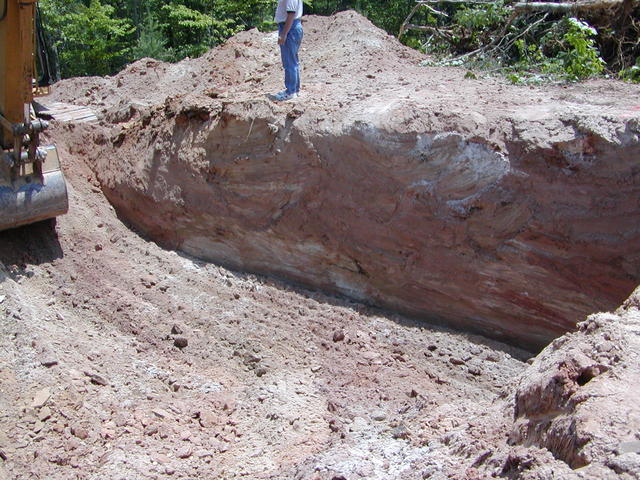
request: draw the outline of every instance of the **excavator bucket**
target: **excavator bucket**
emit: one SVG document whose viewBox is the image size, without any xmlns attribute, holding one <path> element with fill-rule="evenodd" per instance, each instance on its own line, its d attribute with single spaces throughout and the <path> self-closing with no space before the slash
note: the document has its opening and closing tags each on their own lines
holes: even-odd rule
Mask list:
<svg viewBox="0 0 640 480">
<path fill-rule="evenodd" d="M 35 70 L 35 25 L 37 0 L 0 0 L 0 230 L 8 229 L 58 216 L 67 212 L 68 202 L 66 186 L 55 146 L 40 146 L 40 134 L 47 127 L 47 123 L 32 115 L 32 107 Z"/>
<path fill-rule="evenodd" d="M 42 166 L 42 176 L 36 175 L 32 172 L 27 171 L 12 180 L 9 168 L 4 165 L 0 166 L 0 231 L 56 217 L 68 212 L 68 198 L 65 180 L 59 164 L 57 152 L 54 146 L 43 147 L 47 154 Z"/>
</svg>

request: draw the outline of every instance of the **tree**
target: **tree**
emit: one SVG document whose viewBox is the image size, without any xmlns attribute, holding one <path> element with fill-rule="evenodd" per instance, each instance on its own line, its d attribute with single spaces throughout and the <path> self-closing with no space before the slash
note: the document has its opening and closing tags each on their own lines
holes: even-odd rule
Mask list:
<svg viewBox="0 0 640 480">
<path fill-rule="evenodd" d="M 180 3 L 172 2 L 162 6 L 159 12 L 161 28 L 167 39 L 167 45 L 175 50 L 177 58 L 182 58 L 186 56 L 195 57 L 203 54 L 211 47 L 219 44 L 240 30 L 234 24 L 233 19 L 225 19 L 219 20 L 208 14 Z"/>
<path fill-rule="evenodd" d="M 153 58 L 160 60 L 171 60 L 174 56 L 173 50 L 166 47 L 166 39 L 161 30 L 159 22 L 156 19 L 150 12 L 147 12 L 145 20 L 143 24 L 140 28 L 139 34 L 136 46 L 133 48 L 132 55 L 134 59 L 138 59 L 146 57 Z"/>
<path fill-rule="evenodd" d="M 115 9 L 112 5 L 102 4 L 100 0 L 92 0 L 87 4 L 74 0 L 66 2 L 57 2 L 53 0 L 41 0 L 41 5 L 45 28 L 52 39 L 59 53 L 61 72 L 63 77 L 93 75 L 105 75 L 114 73 L 124 66 L 130 59 L 130 46 L 135 30 L 127 19 L 115 18 L 114 13 Z"/>
</svg>

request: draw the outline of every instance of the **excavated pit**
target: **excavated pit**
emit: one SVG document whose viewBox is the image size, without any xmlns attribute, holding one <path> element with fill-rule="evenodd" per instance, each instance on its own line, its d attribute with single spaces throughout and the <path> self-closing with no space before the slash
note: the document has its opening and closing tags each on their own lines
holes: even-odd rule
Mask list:
<svg viewBox="0 0 640 480">
<path fill-rule="evenodd" d="M 481 82 L 464 78 L 464 71 L 419 67 L 419 56 L 353 13 L 330 18 L 309 18 L 303 54 L 305 87 L 302 99 L 275 105 L 264 94 L 276 90 L 281 76 L 271 33 L 245 32 L 201 58 L 170 65 L 142 59 L 114 78 L 66 81 L 57 98 L 102 106 L 104 122 L 86 139 L 100 186 L 123 218 L 163 245 L 241 270 L 270 274 L 424 319 L 504 340 L 537 351 L 592 312 L 609 310 L 620 304 L 640 281 L 640 179 L 637 105 L 632 104 L 639 87 L 604 81 L 577 86 L 517 87 L 496 79 Z"/>
<path fill-rule="evenodd" d="M 632 290 L 640 281 L 640 124 L 639 87 L 610 81 L 561 86 L 517 87 L 498 79 L 470 80 L 462 70 L 419 67 L 420 56 L 351 11 L 328 18 L 306 17 L 302 56 L 304 95 L 296 101 L 275 105 L 264 95 L 279 90 L 281 75 L 274 34 L 246 31 L 203 57 L 172 65 L 143 59 L 114 77 L 65 80 L 44 103 L 58 101 L 90 106 L 101 120 L 91 123 L 54 122 L 48 136 L 57 143 L 70 183 L 71 214 L 60 218 L 54 231 L 42 225 L 0 234 L 0 346 L 4 353 L 0 372 L 0 473 L 14 478 L 393 479 L 497 478 L 558 479 L 639 478 L 640 292 Z M 556 339 L 526 365 L 530 353 L 486 338 L 493 337 L 533 352 Z M 252 273 L 265 273 L 317 289 L 310 291 Z"/>
</svg>

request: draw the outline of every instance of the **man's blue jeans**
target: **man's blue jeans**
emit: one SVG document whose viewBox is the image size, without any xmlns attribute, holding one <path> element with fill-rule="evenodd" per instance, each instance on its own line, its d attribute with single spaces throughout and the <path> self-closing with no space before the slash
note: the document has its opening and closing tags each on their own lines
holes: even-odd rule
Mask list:
<svg viewBox="0 0 640 480">
<path fill-rule="evenodd" d="M 298 93 L 300 89 L 300 77 L 298 53 L 302 40 L 303 34 L 301 20 L 297 19 L 293 22 L 284 44 L 280 46 L 282 62 L 285 74 L 285 85 L 287 94 Z M 284 22 L 279 25 L 279 33 L 283 31 Z"/>
</svg>

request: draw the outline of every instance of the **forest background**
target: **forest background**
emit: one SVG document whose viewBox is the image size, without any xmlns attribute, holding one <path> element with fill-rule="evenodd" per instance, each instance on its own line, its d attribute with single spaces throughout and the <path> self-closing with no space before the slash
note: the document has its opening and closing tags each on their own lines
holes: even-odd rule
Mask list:
<svg viewBox="0 0 640 480">
<path fill-rule="evenodd" d="M 431 63 L 466 66 L 472 71 L 506 74 L 513 82 L 575 80 L 602 75 L 618 76 L 626 80 L 640 81 L 640 9 L 638 0 L 605 0 L 602 8 L 583 10 L 575 8 L 567 10 L 545 9 L 516 13 L 514 0 L 427 0 L 417 5 L 416 0 L 305 0 L 305 14 L 330 15 L 339 11 L 355 9 L 392 35 L 401 34 L 403 43 L 433 55 Z M 273 16 L 277 0 L 40 0 L 39 9 L 45 55 L 48 59 L 51 80 L 79 76 L 114 74 L 130 62 L 146 57 L 169 61 L 198 56 L 240 31 L 255 28 L 265 31 L 274 29 Z M 405 21 L 410 14 L 413 28 L 406 29 Z"/>
</svg>

